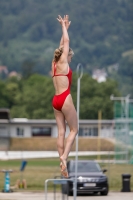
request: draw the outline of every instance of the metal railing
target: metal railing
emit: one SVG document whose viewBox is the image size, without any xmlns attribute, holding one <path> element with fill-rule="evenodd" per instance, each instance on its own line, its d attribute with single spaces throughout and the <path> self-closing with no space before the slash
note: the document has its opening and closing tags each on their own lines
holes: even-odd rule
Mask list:
<svg viewBox="0 0 133 200">
<path fill-rule="evenodd" d="M 48 182 L 53 182 L 54 185 L 58 185 L 56 184 L 60 185 L 67 184 L 68 180 L 69 181 L 73 182 L 73 186 L 74 184 L 74 180 L 72 179 L 60 179 L 62 178 L 58 179 L 54 178 L 55 179 L 49 179 L 45 180 L 45 200 L 47 200 L 48 186 Z M 54 200 L 56 200 L 56 189 L 54 186 Z M 62 200 L 64 200 L 64 196 L 62 193 Z M 68 200 L 68 194 L 67 196 L 67 200 Z"/>
</svg>

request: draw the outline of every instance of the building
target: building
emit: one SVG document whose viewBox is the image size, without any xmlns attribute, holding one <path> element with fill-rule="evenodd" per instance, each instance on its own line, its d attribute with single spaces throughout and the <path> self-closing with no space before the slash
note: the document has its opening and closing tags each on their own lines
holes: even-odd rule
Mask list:
<svg viewBox="0 0 133 200">
<path fill-rule="evenodd" d="M 107 74 L 105 70 L 103 69 L 94 69 L 93 71 L 92 78 L 96 80 L 97 80 L 98 83 L 105 82 L 106 82 L 107 76 Z"/>
<path fill-rule="evenodd" d="M 17 118 L 13 119 L 0 119 L 0 138 L 26 137 L 34 137 L 41 136 L 45 137 L 46 136 L 53 137 L 57 137 L 58 132 L 57 129 L 56 121 L 51 119 L 52 120 L 42 120 L 32 119 L 20 118 Z M 99 135 L 100 137 L 104 137 L 113 138 L 114 136 L 114 121 L 112 120 L 100 120 L 102 121 L 94 120 L 79 120 L 79 137 L 96 137 Z M 67 125 L 66 134 L 66 138 L 70 130 L 69 129 Z M 99 122 L 100 124 L 100 131 L 99 128 Z"/>
</svg>

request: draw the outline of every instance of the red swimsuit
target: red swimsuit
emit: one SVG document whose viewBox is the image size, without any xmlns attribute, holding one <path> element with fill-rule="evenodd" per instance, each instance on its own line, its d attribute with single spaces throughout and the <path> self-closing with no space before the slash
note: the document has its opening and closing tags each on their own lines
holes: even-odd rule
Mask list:
<svg viewBox="0 0 133 200">
<path fill-rule="evenodd" d="M 54 95 L 52 102 L 52 106 L 57 110 L 61 111 L 61 110 L 66 98 L 70 93 L 70 88 L 72 80 L 72 71 L 69 67 L 69 71 L 68 74 L 64 75 L 65 74 L 56 74 L 58 75 L 55 74 L 56 70 L 55 64 L 56 65 L 55 63 L 54 65 L 54 73 L 53 77 L 56 76 L 67 76 L 69 81 L 69 85 L 67 90 L 66 90 L 62 93 L 58 95 Z"/>
</svg>

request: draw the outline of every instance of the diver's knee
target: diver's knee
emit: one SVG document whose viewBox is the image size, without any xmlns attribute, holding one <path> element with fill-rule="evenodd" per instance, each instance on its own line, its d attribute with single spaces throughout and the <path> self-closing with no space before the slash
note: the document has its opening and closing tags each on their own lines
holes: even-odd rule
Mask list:
<svg viewBox="0 0 133 200">
<path fill-rule="evenodd" d="M 71 130 L 75 136 L 77 135 L 78 131 L 78 127 L 76 127 Z"/>
</svg>

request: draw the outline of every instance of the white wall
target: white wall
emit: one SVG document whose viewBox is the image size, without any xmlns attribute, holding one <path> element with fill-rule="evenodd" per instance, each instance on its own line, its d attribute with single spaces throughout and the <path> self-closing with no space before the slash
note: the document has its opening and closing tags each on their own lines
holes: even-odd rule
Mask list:
<svg viewBox="0 0 133 200">
<path fill-rule="evenodd" d="M 0 125 L 0 137 L 9 137 L 9 126 L 7 125 Z"/>
<path fill-rule="evenodd" d="M 25 137 L 29 138 L 32 137 L 32 131 L 31 133 L 32 126 L 31 124 L 27 124 L 23 123 L 25 124 L 17 123 L 19 124 L 15 123 L 16 124 L 11 123 L 13 124 L 8 125 L 10 124 L 0 124 L 0 135 L 1 137 L 6 136 L 8 137 L 8 134 L 10 131 L 10 135 L 9 137 Z M 105 126 L 105 127 L 103 126 L 100 132 L 100 137 L 102 137 L 113 138 L 114 136 L 114 131 L 112 126 Z M 56 138 L 58 135 L 58 130 L 56 124 L 53 126 L 51 126 L 51 137 L 52 137 Z M 17 128 L 23 129 L 23 136 L 18 136 L 17 133 Z M 70 127 L 66 126 L 66 132 L 65 137 L 67 137 L 70 131 L 69 132 L 69 128 Z M 89 125 L 86 127 L 89 129 L 93 126 Z M 83 126 L 82 126 L 80 127 L 85 127 Z"/>
<path fill-rule="evenodd" d="M 109 138 L 113 138 L 114 136 L 114 132 L 113 128 L 104 128 L 100 130 L 100 137 Z"/>
<path fill-rule="evenodd" d="M 12 125 L 14 124 L 10 125 L 10 137 L 31 137 L 32 136 L 31 133 L 31 126 L 29 125 Z M 18 136 L 17 133 L 17 128 L 23 129 L 23 136 Z"/>
<path fill-rule="evenodd" d="M 58 135 L 58 130 L 56 125 L 52 127 L 52 131 L 51 136 L 52 137 L 56 138 Z M 69 128 L 70 127 L 66 126 L 66 132 L 65 137 L 67 137 L 69 133 L 70 133 Z"/>
<path fill-rule="evenodd" d="M 58 132 L 57 131 L 57 127 L 55 126 L 53 126 L 51 132 L 51 137 L 57 137 Z"/>
</svg>

